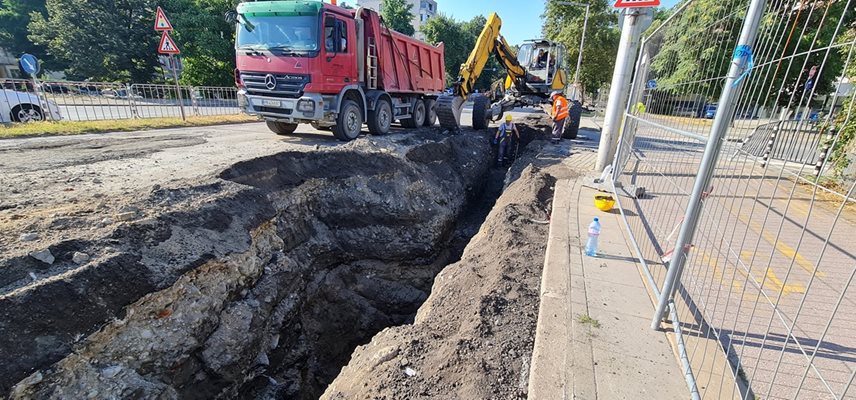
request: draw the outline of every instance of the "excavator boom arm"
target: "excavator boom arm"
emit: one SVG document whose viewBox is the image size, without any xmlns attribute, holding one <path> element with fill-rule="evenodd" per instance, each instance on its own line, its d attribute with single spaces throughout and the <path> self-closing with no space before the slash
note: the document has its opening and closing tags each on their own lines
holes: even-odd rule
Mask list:
<svg viewBox="0 0 856 400">
<path fill-rule="evenodd" d="M 486 64 L 492 55 L 496 56 L 511 77 L 513 81 L 526 76 L 526 71 L 518 62 L 511 47 L 500 33 L 502 22 L 500 17 L 495 13 L 491 13 L 466 62 L 461 67 L 455 90 L 455 94 L 465 98 L 473 91 L 473 87 L 483 71 Z"/>
</svg>

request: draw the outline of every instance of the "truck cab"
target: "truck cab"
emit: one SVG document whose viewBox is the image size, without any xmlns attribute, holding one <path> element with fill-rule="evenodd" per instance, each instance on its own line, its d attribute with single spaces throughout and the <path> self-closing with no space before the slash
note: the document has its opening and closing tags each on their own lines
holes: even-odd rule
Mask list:
<svg viewBox="0 0 856 400">
<path fill-rule="evenodd" d="M 412 85 L 407 96 L 400 96 L 401 83 L 383 79 L 384 66 L 378 63 L 383 57 L 383 30 L 379 17 L 374 11 L 363 9 L 351 10 L 318 1 L 302 0 L 247 2 L 239 4 L 232 18 L 236 24 L 236 66 L 235 77 L 240 105 L 245 112 L 263 117 L 271 130 L 278 134 L 292 134 L 299 123 L 309 123 L 318 128 L 331 129 L 340 140 L 350 140 L 358 136 L 364 122 L 369 122 L 370 130 L 387 132 L 392 121 L 412 116 L 413 112 L 399 109 L 402 104 L 412 106 L 417 99 L 424 100 L 427 93 Z M 373 115 L 379 98 L 385 99 L 382 115 Z M 381 129 L 371 129 L 374 117 L 383 118 Z M 398 54 L 389 54 L 390 69 L 394 69 Z M 387 30 L 386 36 L 404 35 Z"/>
</svg>

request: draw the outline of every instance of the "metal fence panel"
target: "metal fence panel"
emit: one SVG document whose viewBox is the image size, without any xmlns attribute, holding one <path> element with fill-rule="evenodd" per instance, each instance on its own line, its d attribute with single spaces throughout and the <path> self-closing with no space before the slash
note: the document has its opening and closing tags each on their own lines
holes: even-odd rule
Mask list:
<svg viewBox="0 0 856 400">
<path fill-rule="evenodd" d="M 34 84 L 31 80 L 5 79 L 0 81 L 0 100 L 9 106 L 0 107 L 0 122 L 25 122 L 29 120 L 51 120 L 84 121 L 115 120 L 143 118 L 173 118 L 182 116 L 182 106 L 187 116 L 205 116 L 232 115 L 241 113 L 237 100 L 237 89 L 233 87 L 199 87 L 183 86 L 179 89 L 175 85 L 106 83 L 102 82 L 43 81 Z M 179 90 L 182 96 L 179 101 Z"/>
<path fill-rule="evenodd" d="M 679 326 L 689 364 L 702 398 L 827 399 L 855 398 L 856 336 L 851 327 L 856 320 L 856 245 L 850 237 L 856 230 L 856 200 L 853 181 L 837 179 L 830 165 L 830 150 L 847 137 L 855 102 L 843 101 L 845 80 L 835 79 L 854 69 L 854 5 L 851 0 L 825 1 L 771 0 L 763 3 L 763 19 L 752 27 L 755 38 L 747 48 L 737 46 L 750 0 L 700 1 L 683 1 L 667 22 L 651 28 L 643 42 L 640 58 L 649 57 L 650 64 L 637 63 L 636 82 L 654 82 L 634 92 L 644 105 L 644 113 L 629 106 L 615 167 L 616 196 L 632 185 L 645 188 L 644 196 L 620 198 L 623 215 L 655 292 L 663 291 L 671 261 L 679 254 L 687 258 L 676 282 L 675 311 L 668 321 Z M 713 128 L 712 119 L 728 122 L 715 147 L 720 147 L 709 185 L 702 188 L 697 203 L 690 196 L 705 171 L 699 171 Z M 729 77 L 741 89 L 729 108 L 717 103 Z M 728 75 L 733 61 L 749 59 L 749 48 L 754 66 L 745 74 Z M 675 244 L 685 223 L 694 237 L 685 247 Z M 698 221 L 684 221 L 691 203 L 701 205 Z M 838 183 L 823 188 L 817 181 Z"/>
</svg>

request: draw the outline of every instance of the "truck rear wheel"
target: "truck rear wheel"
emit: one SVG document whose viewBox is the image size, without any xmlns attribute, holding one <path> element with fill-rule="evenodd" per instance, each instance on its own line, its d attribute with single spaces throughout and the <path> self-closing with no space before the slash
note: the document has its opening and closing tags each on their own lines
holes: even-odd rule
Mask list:
<svg viewBox="0 0 856 400">
<path fill-rule="evenodd" d="M 383 135 L 389 133 L 393 118 L 391 103 L 385 98 L 378 99 L 374 109 L 369 113 L 367 122 L 370 133 L 376 135 Z"/>
<path fill-rule="evenodd" d="M 359 105 L 354 100 L 343 100 L 340 111 L 338 116 L 336 125 L 333 129 L 333 133 L 336 138 L 342 141 L 350 141 L 356 139 L 360 134 L 363 123 L 362 118 L 362 112 Z"/>
<path fill-rule="evenodd" d="M 473 128 L 477 130 L 487 129 L 490 121 L 490 98 L 482 95 L 479 95 L 474 98 L 473 115 Z"/>
<path fill-rule="evenodd" d="M 298 124 L 294 124 L 275 121 L 266 121 L 266 125 L 270 130 L 278 135 L 289 135 L 294 133 L 298 126 Z"/>
<path fill-rule="evenodd" d="M 435 125 L 437 118 L 436 101 L 433 99 L 425 99 L 424 101 L 426 110 L 426 114 L 423 126 L 429 127 Z"/>
<path fill-rule="evenodd" d="M 417 99 L 413 107 L 411 118 L 403 119 L 401 121 L 402 126 L 409 128 L 417 128 L 423 125 L 425 120 L 426 113 L 426 109 L 425 104 L 422 100 Z"/>
</svg>

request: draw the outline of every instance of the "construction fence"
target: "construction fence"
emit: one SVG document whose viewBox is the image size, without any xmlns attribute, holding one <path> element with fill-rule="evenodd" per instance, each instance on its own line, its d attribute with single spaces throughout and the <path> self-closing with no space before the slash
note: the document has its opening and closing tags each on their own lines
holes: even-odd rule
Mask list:
<svg viewBox="0 0 856 400">
<path fill-rule="evenodd" d="M 658 300 L 651 327 L 675 331 L 676 345 L 693 399 L 854 399 L 856 368 L 856 240 L 856 199 L 853 179 L 821 185 L 837 175 L 832 152 L 852 138 L 854 104 L 848 79 L 853 79 L 856 7 L 850 0 L 814 1 L 778 0 L 684 0 L 665 21 L 656 22 L 643 37 L 613 170 L 614 191 L 649 287 Z"/>
<path fill-rule="evenodd" d="M 6 79 L 0 81 L 0 122 L 24 122 L 44 120 L 86 121 L 197 116 L 231 115 L 240 113 L 237 97 L 237 89 L 233 87 L 205 87 L 152 84 L 133 84 L 59 81 L 39 81 Z"/>
</svg>

